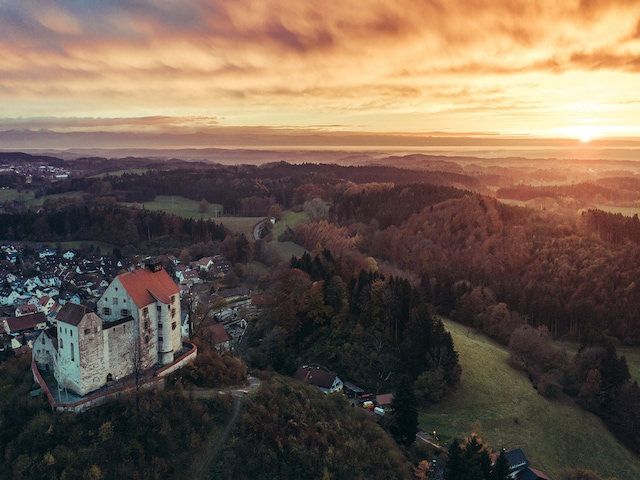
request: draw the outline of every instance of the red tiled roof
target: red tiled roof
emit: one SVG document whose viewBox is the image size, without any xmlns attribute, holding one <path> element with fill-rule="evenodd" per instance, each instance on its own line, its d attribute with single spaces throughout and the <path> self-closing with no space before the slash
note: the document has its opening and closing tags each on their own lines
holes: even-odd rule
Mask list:
<svg viewBox="0 0 640 480">
<path fill-rule="evenodd" d="M 46 317 L 42 312 L 34 313 L 33 314 L 25 315 L 17 317 L 7 318 L 6 321 L 11 332 L 14 333 L 26 330 L 31 330 L 35 329 L 38 324 L 46 323 Z"/>
<path fill-rule="evenodd" d="M 325 388 L 331 388 L 336 377 L 336 373 L 308 367 L 299 367 L 293 377 L 294 379 L 304 381 L 312 385 Z"/>
<path fill-rule="evenodd" d="M 170 297 L 179 293 L 180 289 L 175 283 L 164 269 L 154 272 L 147 268 L 143 269 L 139 269 L 119 275 L 118 278 L 127 292 L 131 297 L 136 305 L 141 308 L 155 302 L 156 300 L 166 304 L 170 304 Z"/>
<path fill-rule="evenodd" d="M 26 305 L 21 305 L 17 307 L 17 309 L 20 313 L 24 315 L 30 313 L 34 313 L 37 311 L 37 307 L 35 305 L 31 304 L 24 304 Z"/>
<path fill-rule="evenodd" d="M 393 394 L 389 393 L 390 394 L 380 394 L 376 396 L 376 401 L 377 401 L 379 405 L 391 405 L 393 398 Z"/>
</svg>

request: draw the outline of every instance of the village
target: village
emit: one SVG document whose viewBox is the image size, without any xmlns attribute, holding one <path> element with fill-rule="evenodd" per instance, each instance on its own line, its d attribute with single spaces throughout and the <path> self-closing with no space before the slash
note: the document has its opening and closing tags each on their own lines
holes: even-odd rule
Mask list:
<svg viewBox="0 0 640 480">
<path fill-rule="evenodd" d="M 60 250 L 44 245 L 36 247 L 24 243 L 17 242 L 0 245 L 0 307 L 2 314 L 0 321 L 0 360 L 13 355 L 30 354 L 33 342 L 42 330 L 55 326 L 58 314 L 63 306 L 68 303 L 86 306 L 95 310 L 98 301 L 111 282 L 120 273 L 133 270 L 138 266 L 130 259 L 118 258 L 113 254 L 101 254 L 91 250 L 83 252 L 67 249 Z M 219 255 L 206 257 L 185 265 L 172 256 L 160 259 L 167 265 L 180 291 L 180 298 L 183 305 L 180 322 L 183 336 L 189 336 L 188 314 L 198 300 L 193 294 L 194 286 L 202 282 L 204 278 L 222 279 L 231 270 L 231 264 Z M 215 294 L 221 306 L 215 313 L 215 321 L 203 326 L 204 334 L 214 335 L 221 347 L 230 348 L 232 342 L 240 339 L 247 325 L 238 316 L 238 311 L 249 308 L 249 290 L 241 286 L 230 288 L 222 288 Z"/>
</svg>

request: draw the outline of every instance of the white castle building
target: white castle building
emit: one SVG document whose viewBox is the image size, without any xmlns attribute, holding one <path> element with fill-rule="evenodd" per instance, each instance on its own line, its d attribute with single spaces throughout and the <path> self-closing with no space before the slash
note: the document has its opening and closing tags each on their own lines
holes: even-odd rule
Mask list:
<svg viewBox="0 0 640 480">
<path fill-rule="evenodd" d="M 155 365 L 168 365 L 182 348 L 180 297 L 180 289 L 158 262 L 148 262 L 144 268 L 118 275 L 108 287 L 97 303 L 97 311 L 93 312 L 84 306 L 70 303 L 64 304 L 57 316 L 57 328 L 43 331 L 33 344 L 33 359 L 41 370 L 52 371 L 59 386 L 70 390 L 81 396 L 94 391 L 114 380 L 149 369 Z"/>
</svg>

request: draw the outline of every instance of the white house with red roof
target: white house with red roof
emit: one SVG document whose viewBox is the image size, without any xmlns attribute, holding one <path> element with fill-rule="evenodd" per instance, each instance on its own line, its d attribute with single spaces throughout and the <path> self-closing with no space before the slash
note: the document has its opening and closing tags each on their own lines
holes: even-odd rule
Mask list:
<svg viewBox="0 0 640 480">
<path fill-rule="evenodd" d="M 55 300 L 50 297 L 44 294 L 38 301 L 36 306 L 37 310 L 47 315 L 51 312 L 55 304 Z"/>
</svg>

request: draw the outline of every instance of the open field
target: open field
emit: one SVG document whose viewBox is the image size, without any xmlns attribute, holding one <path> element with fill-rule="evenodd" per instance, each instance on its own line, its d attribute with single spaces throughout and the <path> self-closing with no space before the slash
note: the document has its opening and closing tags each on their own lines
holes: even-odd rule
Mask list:
<svg viewBox="0 0 640 480">
<path fill-rule="evenodd" d="M 273 238 L 276 239 L 284 232 L 287 226 L 291 228 L 291 229 L 295 229 L 298 224 L 303 222 L 307 220 L 307 215 L 303 212 L 294 212 L 289 210 L 282 213 L 282 219 L 276 223 L 273 228 L 272 233 Z"/>
<path fill-rule="evenodd" d="M 534 467 L 543 471 L 552 478 L 557 478 L 562 468 L 580 467 L 599 472 L 603 478 L 616 477 L 620 480 L 640 478 L 640 459 L 625 449 L 608 431 L 599 418 L 582 410 L 568 396 L 551 402 L 536 393 L 525 375 L 510 368 L 507 364 L 508 352 L 503 347 L 455 322 L 443 319 L 446 327 L 452 334 L 463 371 L 461 382 L 457 389 L 440 404 L 424 408 L 420 415 L 420 428 L 428 432 L 436 430 L 441 443 L 456 438 L 462 439 L 478 427 L 483 438 L 493 449 L 521 447 Z"/>
<path fill-rule="evenodd" d="M 203 213 L 199 212 L 199 202 L 197 201 L 177 196 L 162 196 L 158 195 L 153 202 L 144 202 L 139 204 L 150 211 L 162 211 L 185 218 L 202 218 L 206 220 L 213 219 L 219 222 L 219 217 L 222 211 L 222 205 L 218 204 L 209 204 L 207 211 Z"/>
<path fill-rule="evenodd" d="M 0 190 L 0 203 L 7 201 L 19 200 L 24 201 L 28 203 L 34 200 L 34 192 L 25 192 L 21 193 L 14 189 L 5 188 Z"/>
<path fill-rule="evenodd" d="M 273 241 L 267 244 L 267 248 L 271 251 L 275 252 L 279 255 L 282 260 L 287 261 L 293 256 L 299 257 L 303 255 L 306 250 L 302 247 L 292 242 L 281 242 Z"/>
<path fill-rule="evenodd" d="M 635 215 L 640 215 L 640 207 L 620 207 L 604 205 L 597 205 L 597 208 L 603 211 L 611 213 L 619 213 L 625 216 L 632 217 Z"/>
</svg>

